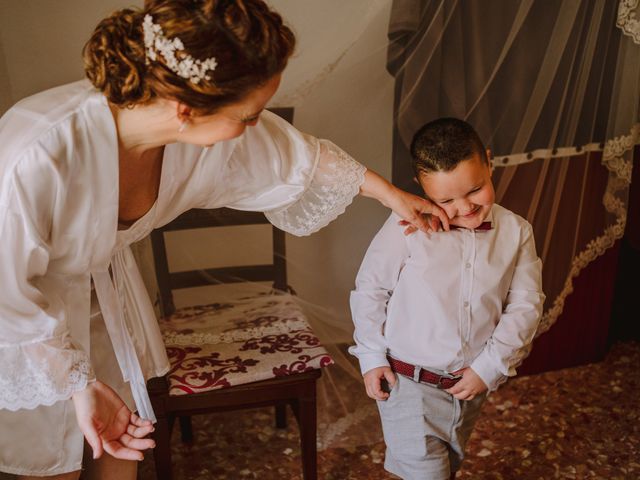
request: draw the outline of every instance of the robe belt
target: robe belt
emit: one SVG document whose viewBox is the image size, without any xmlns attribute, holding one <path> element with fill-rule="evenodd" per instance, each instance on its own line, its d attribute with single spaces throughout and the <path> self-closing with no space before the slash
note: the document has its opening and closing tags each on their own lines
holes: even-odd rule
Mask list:
<svg viewBox="0 0 640 480">
<path fill-rule="evenodd" d="M 122 303 L 108 270 L 91 272 L 98 300 L 105 324 L 124 380 L 129 382 L 139 416 L 144 419 L 148 419 L 155 423 L 157 422 L 146 387 L 146 383 L 132 338 L 127 328 L 124 316 Z M 117 275 L 118 262 L 113 262 L 114 275 Z"/>
</svg>

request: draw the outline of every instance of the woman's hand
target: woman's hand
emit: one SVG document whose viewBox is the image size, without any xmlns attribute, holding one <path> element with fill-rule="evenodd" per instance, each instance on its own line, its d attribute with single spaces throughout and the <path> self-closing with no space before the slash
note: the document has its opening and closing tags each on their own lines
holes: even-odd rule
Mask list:
<svg viewBox="0 0 640 480">
<path fill-rule="evenodd" d="M 428 200 L 396 188 L 396 191 L 388 206 L 396 213 L 404 219 L 400 224 L 406 227 L 404 231 L 406 236 L 418 230 L 428 233 L 438 231 L 441 227 L 445 230 L 449 230 L 449 219 L 445 212 L 439 207 Z"/>
<path fill-rule="evenodd" d="M 404 220 L 400 223 L 406 226 L 405 234 L 410 234 L 417 230 L 427 233 L 438 231 L 441 227 L 445 230 L 449 230 L 449 220 L 444 210 L 426 199 L 409 193 L 397 188 L 373 171 L 367 170 L 364 183 L 361 187 L 361 193 L 365 196 L 375 198 L 384 205 L 390 208 Z"/>
<path fill-rule="evenodd" d="M 150 421 L 140 419 L 135 413 L 131 412 L 120 398 L 111 388 L 99 381 L 96 381 L 88 384 L 84 390 L 74 393 L 73 397 L 78 424 L 86 439 L 93 451 L 94 458 L 100 458 L 105 451 L 115 458 L 130 460 L 143 460 L 142 450 L 150 449 L 155 447 L 155 442 L 151 439 L 144 439 L 148 434 L 154 430 Z"/>
</svg>

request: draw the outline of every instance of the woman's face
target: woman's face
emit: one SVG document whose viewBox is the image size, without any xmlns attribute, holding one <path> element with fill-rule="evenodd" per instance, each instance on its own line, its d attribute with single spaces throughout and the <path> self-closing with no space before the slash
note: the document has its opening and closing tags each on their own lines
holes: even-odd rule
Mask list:
<svg viewBox="0 0 640 480">
<path fill-rule="evenodd" d="M 261 113 L 278 88 L 281 78 L 281 73 L 270 79 L 267 83 L 250 93 L 246 98 L 239 102 L 225 106 L 214 114 L 203 116 L 191 116 L 188 121 L 183 131 L 179 133 L 177 138 L 179 142 L 199 145 L 205 147 L 210 146 L 220 141 L 231 139 L 240 136 L 247 127 L 256 126 Z"/>
</svg>

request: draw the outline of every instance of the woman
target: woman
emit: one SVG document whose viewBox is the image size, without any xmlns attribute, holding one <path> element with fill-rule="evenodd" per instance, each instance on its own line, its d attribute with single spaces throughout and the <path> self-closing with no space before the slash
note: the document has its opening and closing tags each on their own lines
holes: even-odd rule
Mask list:
<svg viewBox="0 0 640 480">
<path fill-rule="evenodd" d="M 448 224 L 446 214 L 423 199 L 404 193 L 361 165 L 331 143 L 301 133 L 264 109 L 276 90 L 295 43 L 293 34 L 261 0 L 162 0 L 148 3 L 143 11 L 121 10 L 101 22 L 84 49 L 85 69 L 90 82 L 83 81 L 50 90 L 21 101 L 0 120 L 0 319 L 0 426 L 0 470 L 28 477 L 78 478 L 83 458 L 83 435 L 92 450 L 85 453 L 85 474 L 90 477 L 136 478 L 136 462 L 154 442 L 144 437 L 152 430 L 153 413 L 145 389 L 145 380 L 166 373 L 168 364 L 159 330 L 128 245 L 189 209 L 220 207 L 265 211 L 271 222 L 297 235 L 310 234 L 337 217 L 358 193 L 378 199 L 413 225 L 426 231 Z M 434 214 L 427 223 L 421 213 Z"/>
</svg>

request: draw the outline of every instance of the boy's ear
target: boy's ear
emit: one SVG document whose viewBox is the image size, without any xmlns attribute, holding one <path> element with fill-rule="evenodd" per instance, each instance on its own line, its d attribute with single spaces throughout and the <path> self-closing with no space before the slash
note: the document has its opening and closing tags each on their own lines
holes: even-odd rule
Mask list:
<svg viewBox="0 0 640 480">
<path fill-rule="evenodd" d="M 486 157 L 488 161 L 490 170 L 490 174 L 494 173 L 493 172 L 494 167 L 493 162 L 493 156 L 492 152 L 490 148 L 487 148 L 486 151 Z"/>
<path fill-rule="evenodd" d="M 413 180 L 416 184 L 420 185 L 420 184 L 416 176 L 415 177 L 414 175 Z"/>
</svg>

